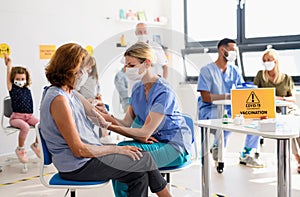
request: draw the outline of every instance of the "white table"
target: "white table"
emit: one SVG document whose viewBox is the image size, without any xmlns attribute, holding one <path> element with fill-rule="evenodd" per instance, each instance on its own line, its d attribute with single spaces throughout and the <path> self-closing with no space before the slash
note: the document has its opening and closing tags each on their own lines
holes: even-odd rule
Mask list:
<svg viewBox="0 0 300 197">
<path fill-rule="evenodd" d="M 224 141 L 224 135 L 223 130 L 219 129 L 216 131 L 218 136 L 218 148 L 219 146 L 218 153 L 218 157 L 216 167 L 217 172 L 221 173 L 223 172 L 224 164 Z M 231 105 L 231 100 L 229 99 L 224 99 L 222 100 L 218 100 L 212 101 L 212 104 L 217 105 L 218 113 L 218 118 L 222 118 L 224 111 L 226 105 Z M 275 105 L 281 109 L 281 114 L 287 114 L 287 107 L 288 107 L 294 104 L 292 102 L 277 100 L 276 102 L 275 100 Z M 234 118 L 234 115 L 232 115 L 232 118 Z M 263 140 L 263 139 L 264 138 L 260 139 Z M 262 140 L 262 142 L 261 145 L 263 142 Z"/>
<path fill-rule="evenodd" d="M 222 124 L 222 119 L 200 120 L 195 123 L 196 125 L 200 127 L 202 144 L 201 142 L 202 175 L 202 197 L 210 197 L 211 195 L 210 169 L 209 154 L 209 146 L 208 148 L 209 140 L 209 133 L 210 129 L 225 130 L 246 134 L 256 135 L 277 140 L 277 197 L 291 197 L 291 183 L 290 160 L 290 139 L 294 138 L 299 136 L 300 128 L 300 117 L 287 115 L 283 115 L 276 119 L 284 125 L 276 128 L 276 131 L 262 132 L 254 128 L 248 128 L 244 126 L 249 124 L 255 120 L 246 119 L 244 125 Z"/>
</svg>

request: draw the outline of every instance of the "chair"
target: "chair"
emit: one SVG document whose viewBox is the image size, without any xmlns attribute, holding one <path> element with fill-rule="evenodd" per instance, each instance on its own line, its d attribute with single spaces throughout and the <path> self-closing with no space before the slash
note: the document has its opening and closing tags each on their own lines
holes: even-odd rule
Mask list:
<svg viewBox="0 0 300 197">
<path fill-rule="evenodd" d="M 50 188 L 67 189 L 67 191 L 65 195 L 65 197 L 69 190 L 70 191 L 71 197 L 75 197 L 76 195 L 76 189 L 81 189 L 94 188 L 102 186 L 104 186 L 110 181 L 73 181 L 62 179 L 59 175 L 59 173 L 55 173 L 50 179 L 49 181 L 45 180 L 44 172 L 44 168 L 49 165 L 52 164 L 52 157 L 42 136 L 40 132 L 40 123 L 38 123 L 35 128 L 39 143 L 39 147 L 41 151 L 40 168 L 40 180 L 42 184 L 46 187 Z"/>
<path fill-rule="evenodd" d="M 9 119 L 11 115 L 13 112 L 11 104 L 11 100 L 10 96 L 6 96 L 3 101 L 3 112 L 1 116 L 1 125 L 2 129 L 6 135 L 10 135 L 15 133 L 19 131 L 20 129 L 9 125 Z M 27 164 L 25 163 L 21 169 L 21 173 L 25 173 L 28 171 Z M 15 159 L 9 158 L 6 160 L 10 162 L 15 161 Z M 30 129 L 34 129 L 33 125 L 32 127 L 31 125 Z"/>
<path fill-rule="evenodd" d="M 195 141 L 195 133 L 194 122 L 191 116 L 186 114 L 183 114 L 183 118 L 184 117 L 187 124 L 191 130 L 192 134 L 192 146 L 194 146 L 194 150 L 193 154 L 194 154 L 192 158 L 188 161 L 183 164 L 178 166 L 166 167 L 159 168 L 159 170 L 164 177 L 166 177 L 166 180 L 168 184 L 167 186 L 170 192 L 171 182 L 171 173 L 176 172 L 182 171 L 188 168 L 192 167 L 198 159 L 198 155 L 197 144 Z"/>
<path fill-rule="evenodd" d="M 7 123 L 13 111 L 12 110 L 11 104 L 11 100 L 10 96 L 6 96 L 3 101 L 3 111 L 1 119 L 1 125 L 4 132 L 8 135 L 12 134 L 20 130 L 18 129 L 20 128 L 16 128 L 11 126 Z"/>
</svg>

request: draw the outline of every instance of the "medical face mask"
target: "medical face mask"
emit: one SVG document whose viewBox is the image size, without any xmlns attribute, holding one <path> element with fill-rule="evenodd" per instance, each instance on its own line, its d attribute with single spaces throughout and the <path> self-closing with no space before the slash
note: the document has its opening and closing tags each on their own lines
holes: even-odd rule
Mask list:
<svg viewBox="0 0 300 197">
<path fill-rule="evenodd" d="M 146 69 L 143 73 L 139 74 L 139 71 L 140 67 L 134 68 L 136 67 L 130 68 L 127 67 L 125 73 L 128 79 L 129 79 L 133 81 L 141 80 L 146 73 Z"/>
<path fill-rule="evenodd" d="M 228 54 L 228 55 L 224 57 L 228 60 L 226 61 L 233 62 L 236 60 L 237 56 L 237 55 L 236 51 L 227 51 L 224 47 L 224 49 Z"/>
<path fill-rule="evenodd" d="M 270 71 L 274 69 L 275 65 L 275 61 L 266 61 L 268 62 L 264 62 L 263 64 L 265 68 L 265 70 L 266 70 Z"/>
<path fill-rule="evenodd" d="M 24 80 L 14 80 L 14 84 L 22 88 L 26 83 L 28 81 Z"/>
<path fill-rule="evenodd" d="M 148 39 L 148 35 L 144 34 L 140 35 L 137 35 L 138 41 L 141 42 L 146 42 L 144 43 L 148 42 L 149 38 Z"/>
<path fill-rule="evenodd" d="M 75 79 L 75 83 L 74 86 L 76 90 L 80 90 L 80 88 L 84 85 L 88 78 L 88 73 L 83 69 L 81 69 L 82 75 L 78 78 Z"/>
</svg>

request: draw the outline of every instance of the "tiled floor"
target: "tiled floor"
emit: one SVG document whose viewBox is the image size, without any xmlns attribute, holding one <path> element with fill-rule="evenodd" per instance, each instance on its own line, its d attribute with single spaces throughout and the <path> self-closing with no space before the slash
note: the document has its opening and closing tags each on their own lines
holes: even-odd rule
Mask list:
<svg viewBox="0 0 300 197">
<path fill-rule="evenodd" d="M 275 140 L 269 139 L 265 139 L 265 143 L 261 149 L 261 159 L 267 167 L 260 169 L 252 169 L 238 164 L 238 159 L 239 153 L 242 149 L 244 135 L 233 133 L 229 140 L 227 151 L 225 157 L 225 168 L 222 174 L 217 173 L 213 165 L 211 165 L 212 187 L 212 192 L 224 195 L 228 197 L 254 197 L 277 196 L 277 184 L 276 157 L 275 153 L 276 149 L 276 145 Z M 31 152 L 31 162 L 28 166 L 28 172 L 25 174 L 20 173 L 21 165 L 16 161 L 9 165 L 4 161 L 6 157 L 0 158 L 0 161 L 3 167 L 3 172 L 0 173 L 0 197 L 19 197 L 24 196 L 29 197 L 46 196 L 59 196 L 63 197 L 65 194 L 65 190 L 57 189 L 50 189 L 43 186 L 38 179 L 39 169 L 38 159 Z M 171 178 L 172 182 L 171 191 L 174 197 L 197 197 L 201 196 L 201 179 L 200 162 L 185 171 L 174 173 Z M 109 197 L 114 196 L 112 190 L 111 183 L 101 188 L 80 190 L 77 191 L 77 196 L 100 196 Z M 296 171 L 296 164 L 294 158 L 291 156 L 292 174 L 292 196 L 296 197 L 300 196 L 300 176 Z M 56 170 L 52 167 L 46 169 L 50 174 L 46 176 L 50 176 Z M 153 193 L 148 195 L 155 196 Z"/>
</svg>

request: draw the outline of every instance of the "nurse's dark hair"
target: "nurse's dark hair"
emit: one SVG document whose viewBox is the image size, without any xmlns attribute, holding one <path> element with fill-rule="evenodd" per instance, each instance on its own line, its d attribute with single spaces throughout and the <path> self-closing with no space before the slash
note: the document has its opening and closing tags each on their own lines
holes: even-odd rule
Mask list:
<svg viewBox="0 0 300 197">
<path fill-rule="evenodd" d="M 222 46 L 228 46 L 229 43 L 233 43 L 236 44 L 236 41 L 233 40 L 228 38 L 223 38 L 225 39 L 220 40 L 217 45 L 218 49 Z"/>
<path fill-rule="evenodd" d="M 70 87 L 70 88 L 74 88 L 75 75 L 78 70 L 79 70 L 78 66 L 79 67 L 86 63 L 86 62 L 90 56 L 89 56 L 87 51 L 79 45 L 75 43 L 69 43 L 61 46 L 57 49 L 55 53 L 52 57 L 49 63 L 45 69 L 46 73 L 46 76 L 49 82 L 53 85 L 59 87 L 66 85 Z"/>
<path fill-rule="evenodd" d="M 133 57 L 139 59 L 141 63 L 145 61 L 147 59 L 151 61 L 152 62 L 156 61 L 156 57 L 155 54 L 152 49 L 147 43 L 141 42 L 137 42 L 137 43 L 128 48 L 124 54 L 124 56 L 128 56 Z"/>
</svg>

